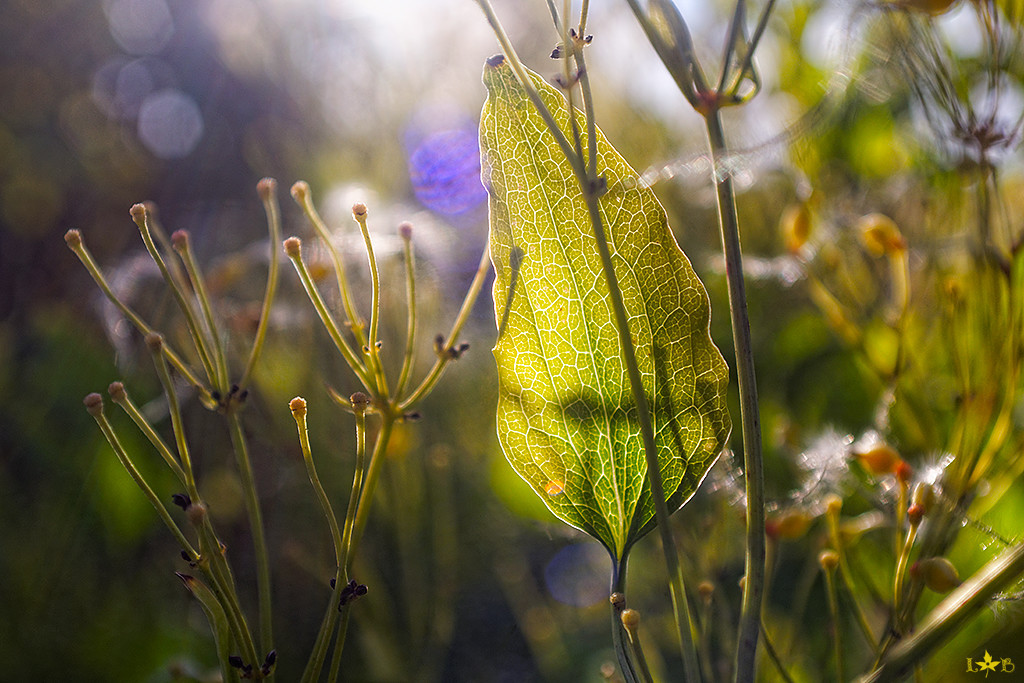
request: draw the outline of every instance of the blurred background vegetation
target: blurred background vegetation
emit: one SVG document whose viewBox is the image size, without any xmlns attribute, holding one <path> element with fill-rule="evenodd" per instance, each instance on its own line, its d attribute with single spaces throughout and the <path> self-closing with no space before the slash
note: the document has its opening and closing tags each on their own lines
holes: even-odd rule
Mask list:
<svg viewBox="0 0 1024 683">
<path fill-rule="evenodd" d="M 390 333 L 402 340 L 404 297 L 396 227 L 411 220 L 420 260 L 422 369 L 434 334 L 447 329 L 486 241 L 486 204 L 479 184 L 475 126 L 484 95 L 478 73 L 497 45 L 473 2 L 245 0 L 13 0 L 0 4 L 0 580 L 0 680 L 165 681 L 215 671 L 215 653 L 203 613 L 172 574 L 185 566 L 151 508 L 119 466 L 80 400 L 121 378 L 140 404 L 160 395 L 145 349 L 108 308 L 60 237 L 78 227 L 110 277 L 159 330 L 174 306 L 147 262 L 127 209 L 135 202 L 153 200 L 167 229 L 188 228 L 219 305 L 243 347 L 262 288 L 269 245 L 255 182 L 264 175 L 280 179 L 286 234 L 309 235 L 285 188 L 307 179 L 331 227 L 348 230 L 352 201 L 367 202 L 383 261 Z M 941 465 L 958 398 L 947 359 L 939 349 L 946 269 L 971 251 L 965 229 L 975 214 L 970 146 L 936 123 L 952 105 L 918 98 L 906 67 L 921 35 L 876 6 L 780 1 L 758 57 L 764 92 L 726 121 L 738 153 L 735 159 L 767 456 L 768 493 L 777 513 L 796 507 L 815 519 L 825 493 L 840 493 L 851 516 L 892 505 L 892 486 L 847 466 L 851 443 L 878 433 L 920 472 Z M 463 337 L 473 346 L 422 407 L 423 419 L 397 432 L 356 573 L 372 592 L 353 614 L 345 680 L 602 681 L 612 657 L 606 614 L 608 560 L 594 542 L 556 522 L 506 464 L 494 437 L 493 318 L 486 290 Z M 326 579 L 333 573 L 329 539 L 306 476 L 286 401 L 297 394 L 309 400 L 314 455 L 327 489 L 342 507 L 352 472 L 353 428 L 327 395 L 327 385 L 347 396 L 355 387 L 286 266 L 269 342 L 245 413 L 273 558 L 280 681 L 297 679 L 318 623 Z M 623 2 L 593 2 L 589 61 L 601 127 L 635 168 L 650 172 L 677 236 L 712 296 L 713 335 L 728 360 L 732 348 L 702 127 L 661 67 Z M 1022 233 L 1024 191 L 1020 147 L 1022 60 L 1001 65 L 998 85 L 985 81 L 983 41 L 972 3 L 963 1 L 935 20 L 962 97 L 989 108 L 1009 139 L 998 151 L 997 221 L 1010 236 Z M 693 501 L 674 517 L 689 580 L 714 583 L 715 655 L 731 652 L 743 551 L 733 456 L 728 453 Z M 826 530 L 815 520 L 805 537 L 779 545 L 767 621 L 799 680 L 819 680 L 830 652 L 823 601 L 816 561 Z M 248 536 L 227 432 L 194 400 L 185 406 L 205 492 L 226 541 L 249 609 L 255 602 Z M 983 650 L 1024 663 L 1017 596 L 1011 591 L 939 654 L 933 672 L 959 671 Z M 858 239 L 857 219 L 877 211 L 895 218 L 908 244 L 913 320 L 908 330 L 891 325 L 889 274 Z M 1020 533 L 1024 491 L 1017 485 L 962 533 L 950 556 L 965 577 Z M 675 653 L 661 565 L 634 552 L 633 603 L 644 613 L 649 649 Z M 525 61 L 541 73 L 556 71 L 547 56 L 558 41 L 543 3 L 496 2 Z M 713 57 L 720 48 L 731 3 L 679 2 L 700 49 Z M 891 584 L 892 567 L 871 557 L 891 550 L 891 530 L 866 535 L 859 570 L 879 590 Z M 803 204 L 812 218 L 808 251 L 789 250 L 780 223 L 787 208 Z M 1015 406 L 1009 451 L 1019 452 L 1023 410 Z M 150 481 L 166 499 L 172 481 L 153 464 Z M 902 377 L 890 364 L 901 343 L 909 359 Z M 839 308 L 824 307 L 812 281 L 830 291 Z M 679 673 L 670 653 L 654 669 Z M 143 455 L 149 448 L 138 436 L 125 445 Z"/>
</svg>

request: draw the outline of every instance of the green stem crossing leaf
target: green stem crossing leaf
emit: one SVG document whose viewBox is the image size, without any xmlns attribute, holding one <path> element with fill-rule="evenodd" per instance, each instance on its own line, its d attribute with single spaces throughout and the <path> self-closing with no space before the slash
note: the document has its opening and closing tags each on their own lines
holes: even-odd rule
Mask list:
<svg viewBox="0 0 1024 683">
<path fill-rule="evenodd" d="M 489 93 L 481 121 L 482 175 L 490 195 L 490 250 L 495 269 L 494 302 L 500 333 L 494 351 L 499 373 L 498 434 L 505 456 L 557 517 L 599 539 L 619 561 L 638 538 L 654 527 L 654 504 L 649 490 L 640 427 L 586 203 L 568 160 L 506 62 L 494 59 L 485 67 L 484 80 Z M 720 452 L 731 428 L 725 397 L 729 370 L 709 336 L 710 307 L 706 293 L 668 227 L 665 213 L 651 190 L 640 185 L 637 174 L 597 131 L 598 171 L 608 183 L 600 207 L 653 422 L 665 497 L 671 511 L 688 501 Z M 543 101 L 563 132 L 570 129 L 562 95 L 531 73 Z"/>
</svg>

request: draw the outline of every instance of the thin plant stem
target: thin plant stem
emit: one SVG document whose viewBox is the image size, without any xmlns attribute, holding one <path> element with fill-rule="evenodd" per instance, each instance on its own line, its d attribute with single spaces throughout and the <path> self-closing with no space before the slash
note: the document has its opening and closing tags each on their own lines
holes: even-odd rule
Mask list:
<svg viewBox="0 0 1024 683">
<path fill-rule="evenodd" d="M 404 392 L 413 369 L 417 318 L 415 267 L 415 251 L 412 244 L 411 235 L 411 226 L 404 224 L 402 228 L 403 249 L 406 280 L 407 320 L 406 345 L 403 356 L 403 362 L 394 392 L 394 397 L 401 397 Z"/>
<path fill-rule="evenodd" d="M 838 682 L 845 680 L 843 674 L 844 668 L 840 618 L 839 613 L 838 598 L 835 580 L 835 567 L 823 567 L 825 576 L 826 588 L 829 610 L 833 631 L 833 645 L 836 673 Z"/>
<path fill-rule="evenodd" d="M 902 599 L 902 590 L 907 566 L 918 528 L 918 524 L 911 524 L 907 532 L 904 544 L 899 554 L 895 572 L 893 598 L 893 613 L 895 614 L 899 612 Z"/>
<path fill-rule="evenodd" d="M 113 401 L 122 407 L 123 409 L 156 449 L 166 463 L 175 474 L 180 483 L 184 485 L 186 481 L 185 474 L 181 466 L 164 441 L 159 435 L 126 393 L 122 385 L 118 384 L 119 391 L 114 389 L 116 385 L 112 384 L 110 393 Z"/>
<path fill-rule="evenodd" d="M 366 344 L 363 332 L 363 326 L 353 303 L 343 259 L 335 247 L 325 223 L 320 216 L 313 203 L 310 189 L 308 184 L 304 182 L 297 182 L 292 187 L 291 192 L 294 199 L 300 206 L 330 255 L 334 266 L 339 291 L 348 323 L 355 337 L 358 347 Z"/>
<path fill-rule="evenodd" d="M 653 683 L 653 677 L 649 668 L 639 635 L 638 623 L 634 624 L 629 622 L 635 616 L 638 622 L 639 615 L 632 610 L 627 610 L 620 616 L 623 627 L 626 632 L 630 649 L 639 672 L 640 678 L 643 683 Z"/>
<path fill-rule="evenodd" d="M 227 411 L 231 437 L 242 486 L 244 500 L 250 523 L 257 574 L 257 584 L 261 646 L 264 652 L 269 652 L 273 647 L 271 583 L 269 556 L 259 500 L 246 439 L 236 405 Z"/>
<path fill-rule="evenodd" d="M 779 674 L 786 683 L 794 683 L 793 679 L 786 669 L 771 639 L 763 618 L 761 619 L 761 629 L 765 652 Z"/>
<path fill-rule="evenodd" d="M 343 577 L 347 580 L 350 563 L 349 556 L 352 543 L 353 531 L 359 509 L 360 501 L 364 485 L 366 450 L 365 396 L 354 395 L 352 405 L 356 423 L 356 450 L 353 483 L 345 518 L 345 522 L 338 561 L 343 570 Z M 379 445 L 381 433 L 378 438 Z"/>
<path fill-rule="evenodd" d="M 626 683 L 639 683 L 639 679 L 635 669 L 632 654 L 627 646 L 627 639 L 623 637 L 626 632 L 622 622 L 622 614 L 626 607 L 626 558 L 620 560 L 612 556 L 612 591 L 609 599 L 613 645 L 616 652 L 620 670 Z"/>
<path fill-rule="evenodd" d="M 370 505 L 379 475 L 395 418 L 387 413 L 382 413 L 381 424 L 371 456 L 367 465 L 356 506 L 356 512 L 352 522 L 345 550 L 346 573 L 351 570 L 359 543 L 367 522 L 370 510 Z"/>
<path fill-rule="evenodd" d="M 205 320 L 207 330 L 212 340 L 210 352 L 216 378 L 211 379 L 222 393 L 226 395 L 229 383 L 226 356 L 212 309 L 211 300 L 207 291 L 203 275 L 190 244 L 189 234 L 184 231 L 179 231 L 172 235 L 176 250 L 180 254 Z"/>
<path fill-rule="evenodd" d="M 367 213 L 365 205 L 357 204 L 353 209 L 353 215 L 360 228 L 364 242 L 371 276 L 371 308 L 369 330 L 365 352 L 369 358 L 369 367 L 375 378 L 374 391 L 376 396 L 383 397 L 388 395 L 387 381 L 380 359 L 380 343 L 378 337 L 380 314 L 380 284 L 379 271 L 367 225 Z"/>
<path fill-rule="evenodd" d="M 132 217 L 138 228 L 151 257 L 158 267 L 184 316 L 189 332 L 206 373 L 209 382 L 214 388 L 218 386 L 217 373 L 209 347 L 209 342 L 205 337 L 199 324 L 192 306 L 185 297 L 185 293 L 178 285 L 177 281 L 172 277 L 164 260 L 156 246 L 150 233 L 148 213 L 142 204 L 136 204 L 132 209 Z"/>
<path fill-rule="evenodd" d="M 114 430 L 101 410 L 93 416 L 104 436 L 110 445 L 119 461 L 154 507 L 158 515 L 187 554 L 191 560 L 196 560 L 198 554 L 171 516 L 159 497 L 152 489 L 138 470 L 134 463 L 123 447 Z"/>
<path fill-rule="evenodd" d="M 91 253 L 84 244 L 78 231 L 72 230 L 65 235 L 65 240 L 84 266 L 94 281 L 107 298 L 143 336 L 155 333 L 154 329 L 147 324 L 134 310 L 123 302 L 113 291 Z M 198 391 L 204 404 L 209 406 L 215 403 L 209 390 L 177 353 L 165 343 L 162 346 L 162 352 L 175 370 L 185 378 L 188 383 Z"/>
<path fill-rule="evenodd" d="M 438 350 L 438 356 L 430 370 L 420 384 L 408 397 L 401 399 L 397 407 L 397 414 L 403 413 L 432 391 L 447 365 L 453 358 L 448 352 L 455 344 L 462 329 L 467 321 L 484 283 L 490 268 L 489 250 L 485 248 L 481 256 L 476 272 L 462 303 L 459 311 L 447 337 L 443 348 Z"/>
<path fill-rule="evenodd" d="M 337 610 L 334 605 L 339 587 L 344 585 L 345 577 L 343 557 L 344 549 L 341 530 L 328 497 L 318 477 L 312 455 L 308 437 L 306 415 L 306 401 L 298 397 L 290 402 L 291 411 L 296 421 L 301 448 L 308 475 L 329 526 L 335 553 L 336 566 L 335 591 L 330 597 L 327 611 L 318 634 L 308 673 L 311 680 L 318 678 L 326 652 L 326 643 L 337 622 Z"/>
<path fill-rule="evenodd" d="M 766 551 L 762 444 L 754 362 L 745 289 L 738 221 L 733 182 L 730 174 L 722 173 L 719 164 L 728 152 L 719 110 L 715 109 L 705 116 L 712 157 L 717 193 L 719 218 L 729 297 L 741 414 L 746 502 L 746 569 L 737 642 L 735 681 L 753 681 L 764 584 Z"/>
<path fill-rule="evenodd" d="M 374 386 L 367 370 L 343 337 L 338 326 L 326 305 L 305 265 L 297 244 L 294 251 L 288 251 L 290 240 L 285 240 L 286 250 L 307 294 L 318 314 L 324 326 L 336 347 L 364 386 Z"/>
<path fill-rule="evenodd" d="M 342 586 L 344 577 L 343 568 L 339 566 L 335 573 L 334 583 L 335 589 L 329 594 L 324 614 L 322 618 L 320 627 L 301 679 L 301 683 L 314 683 L 320 679 L 321 672 L 326 655 L 329 639 L 334 629 L 338 612 L 336 595 L 338 587 Z"/>
<path fill-rule="evenodd" d="M 277 245 L 281 243 L 281 226 L 280 207 L 276 196 L 277 182 L 271 178 L 265 178 L 258 183 L 258 191 L 263 202 L 268 224 L 270 250 L 267 282 L 259 320 L 252 348 L 242 376 L 238 383 L 241 388 L 246 387 L 263 348 L 269 323 L 269 318 L 279 279 L 280 261 L 280 252 Z"/>
</svg>

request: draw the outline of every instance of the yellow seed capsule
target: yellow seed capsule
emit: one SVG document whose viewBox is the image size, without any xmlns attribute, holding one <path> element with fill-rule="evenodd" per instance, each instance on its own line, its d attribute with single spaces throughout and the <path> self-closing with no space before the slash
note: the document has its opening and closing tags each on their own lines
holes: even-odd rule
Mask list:
<svg viewBox="0 0 1024 683">
<path fill-rule="evenodd" d="M 864 216 L 858 221 L 857 226 L 863 245 L 874 256 L 890 255 L 902 252 L 906 249 L 906 243 L 896 223 L 890 218 L 884 215 L 875 213 Z"/>
<path fill-rule="evenodd" d="M 911 500 L 912 505 L 920 506 L 922 513 L 926 514 L 933 506 L 935 501 L 935 495 L 934 488 L 931 484 L 924 482 L 920 482 L 914 489 Z"/>
<path fill-rule="evenodd" d="M 792 509 L 783 513 L 776 518 L 767 520 L 766 525 L 766 531 L 770 537 L 783 540 L 796 540 L 804 535 L 812 522 L 812 518 L 806 511 L 798 509 Z"/>
<path fill-rule="evenodd" d="M 954 565 L 946 557 L 933 557 L 916 562 L 910 569 L 910 573 L 913 578 L 921 581 L 931 590 L 940 593 L 947 593 L 962 584 Z"/>
<path fill-rule="evenodd" d="M 831 571 L 837 567 L 839 563 L 839 554 L 833 550 L 824 550 L 819 554 L 818 559 L 820 565 L 824 570 Z"/>
<path fill-rule="evenodd" d="M 811 217 L 810 212 L 806 204 L 793 204 L 786 208 L 780 219 L 780 228 L 787 250 L 794 254 L 798 253 L 807 241 L 811 232 Z"/>
<path fill-rule="evenodd" d="M 629 631 L 634 631 L 638 626 L 640 622 L 640 613 L 636 610 L 626 608 L 621 615 L 621 620 L 624 627 Z"/>
<path fill-rule="evenodd" d="M 865 451 L 853 453 L 867 471 L 874 475 L 892 474 L 901 460 L 897 451 L 884 442 L 880 442 Z"/>
</svg>

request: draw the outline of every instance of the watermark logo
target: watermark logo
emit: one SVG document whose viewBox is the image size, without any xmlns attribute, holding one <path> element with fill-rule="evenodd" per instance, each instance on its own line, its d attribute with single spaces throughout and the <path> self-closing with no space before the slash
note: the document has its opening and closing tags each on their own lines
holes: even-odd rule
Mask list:
<svg viewBox="0 0 1024 683">
<path fill-rule="evenodd" d="M 993 658 L 986 649 L 983 659 L 975 660 L 971 658 L 967 658 L 967 673 L 984 673 L 986 679 L 989 673 L 1012 673 L 1015 669 L 1015 665 L 1010 658 Z"/>
</svg>

